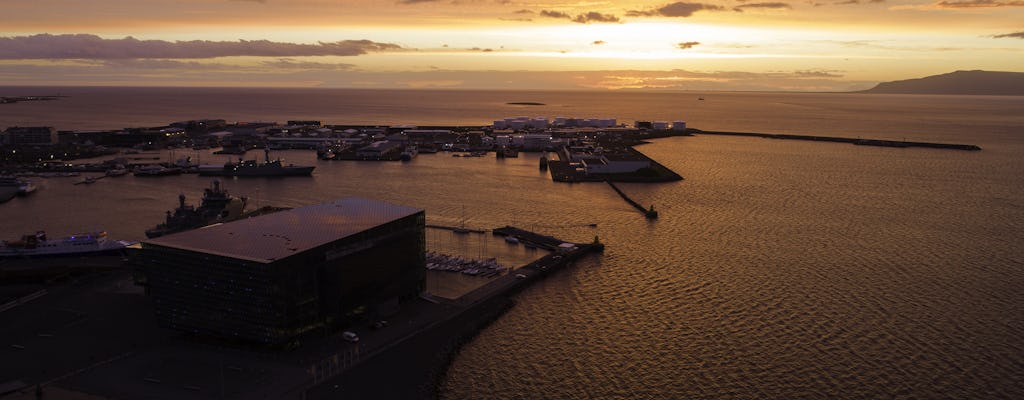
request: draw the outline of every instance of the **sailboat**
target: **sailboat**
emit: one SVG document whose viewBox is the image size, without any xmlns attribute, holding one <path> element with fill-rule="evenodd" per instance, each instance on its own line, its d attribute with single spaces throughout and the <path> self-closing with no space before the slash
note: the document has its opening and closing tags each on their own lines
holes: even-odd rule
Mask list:
<svg viewBox="0 0 1024 400">
<path fill-rule="evenodd" d="M 453 229 L 453 233 L 454 232 L 458 234 L 467 234 L 471 231 L 465 227 L 465 208 L 463 205 L 462 210 L 462 216 L 459 227 Z"/>
</svg>

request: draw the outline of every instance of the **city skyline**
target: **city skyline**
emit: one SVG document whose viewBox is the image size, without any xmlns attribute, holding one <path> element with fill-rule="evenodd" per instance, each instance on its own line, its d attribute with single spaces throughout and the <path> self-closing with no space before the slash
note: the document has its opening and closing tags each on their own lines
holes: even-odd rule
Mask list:
<svg viewBox="0 0 1024 400">
<path fill-rule="evenodd" d="M 1024 63 L 1024 2 L 991 0 L 919 1 L 865 0 L 806 2 L 709 1 L 682 2 L 450 1 L 417 0 L 344 2 L 254 0 L 126 2 L 118 0 L 88 3 L 46 0 L 8 2 L 0 22 L 0 85 L 79 86 L 225 86 L 286 87 L 508 89 L 784 90 L 807 91 L 843 91 L 867 89 L 879 82 L 921 77 L 961 70 L 1023 71 Z"/>
</svg>

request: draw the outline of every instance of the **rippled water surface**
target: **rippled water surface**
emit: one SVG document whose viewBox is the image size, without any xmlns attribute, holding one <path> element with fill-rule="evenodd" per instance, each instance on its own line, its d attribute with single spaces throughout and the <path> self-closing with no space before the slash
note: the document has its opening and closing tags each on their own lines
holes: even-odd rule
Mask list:
<svg viewBox="0 0 1024 400">
<path fill-rule="evenodd" d="M 482 124 L 509 115 L 616 117 L 623 121 L 684 119 L 695 128 L 937 141 L 981 145 L 982 152 L 868 147 L 840 144 L 713 136 L 659 139 L 638 149 L 682 175 L 685 182 L 620 185 L 642 204 L 654 204 L 662 217 L 650 223 L 603 184 L 557 184 L 537 168 L 538 153 L 507 160 L 422 155 L 410 163 L 322 162 L 306 151 L 279 152 L 288 161 L 318 165 L 312 179 L 228 179 L 226 188 L 262 204 L 298 206 L 346 196 L 362 196 L 425 208 L 430 223 L 488 228 L 511 224 L 582 242 L 597 236 L 608 246 L 604 256 L 588 258 L 517 295 L 517 305 L 462 349 L 443 383 L 442 396 L 449 399 L 735 398 L 1024 398 L 1024 294 L 1024 115 L 1024 98 L 963 96 L 891 96 L 751 93 L 691 94 L 484 92 L 254 91 L 243 97 L 238 90 L 183 91 L 86 89 L 81 95 L 51 103 L 0 106 L 0 126 L 41 124 L 49 118 L 61 129 L 157 125 L 180 119 L 214 117 L 236 120 L 320 119 L 328 123 Z M 70 180 L 46 179 L 38 193 L 0 205 L 0 220 L 8 236 L 43 228 L 58 234 L 103 227 L 119 238 L 142 239 L 142 230 L 158 222 L 180 192 L 196 197 L 209 180 L 193 176 L 147 179 L 128 176 L 75 187 Z M 497 255 L 513 263 L 531 255 L 500 242 L 460 242 L 441 233 L 428 233 L 429 245 Z M 507 101 L 540 101 L 545 107 L 506 106 Z"/>
</svg>

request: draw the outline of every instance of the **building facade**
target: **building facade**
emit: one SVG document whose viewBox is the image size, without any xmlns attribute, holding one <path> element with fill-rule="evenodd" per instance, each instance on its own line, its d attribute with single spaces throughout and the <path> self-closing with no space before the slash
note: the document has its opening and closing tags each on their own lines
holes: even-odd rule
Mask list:
<svg viewBox="0 0 1024 400">
<path fill-rule="evenodd" d="M 375 318 L 396 311 L 402 302 L 416 298 L 425 287 L 425 214 L 423 210 L 366 199 L 349 198 L 165 236 L 145 242 L 134 257 L 141 279 L 153 301 L 158 319 L 165 326 L 184 331 L 265 344 L 283 344 L 313 329 L 336 326 L 363 318 Z"/>
</svg>

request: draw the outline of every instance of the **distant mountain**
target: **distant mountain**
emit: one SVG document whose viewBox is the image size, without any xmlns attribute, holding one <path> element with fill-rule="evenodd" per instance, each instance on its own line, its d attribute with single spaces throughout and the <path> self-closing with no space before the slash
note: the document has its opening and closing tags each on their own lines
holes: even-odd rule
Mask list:
<svg viewBox="0 0 1024 400">
<path fill-rule="evenodd" d="M 976 71 L 960 71 L 921 78 L 880 83 L 873 88 L 860 93 L 898 94 L 943 94 L 966 95 L 1024 95 L 1024 73 L 1018 72 L 999 72 L 974 70 Z"/>
</svg>

